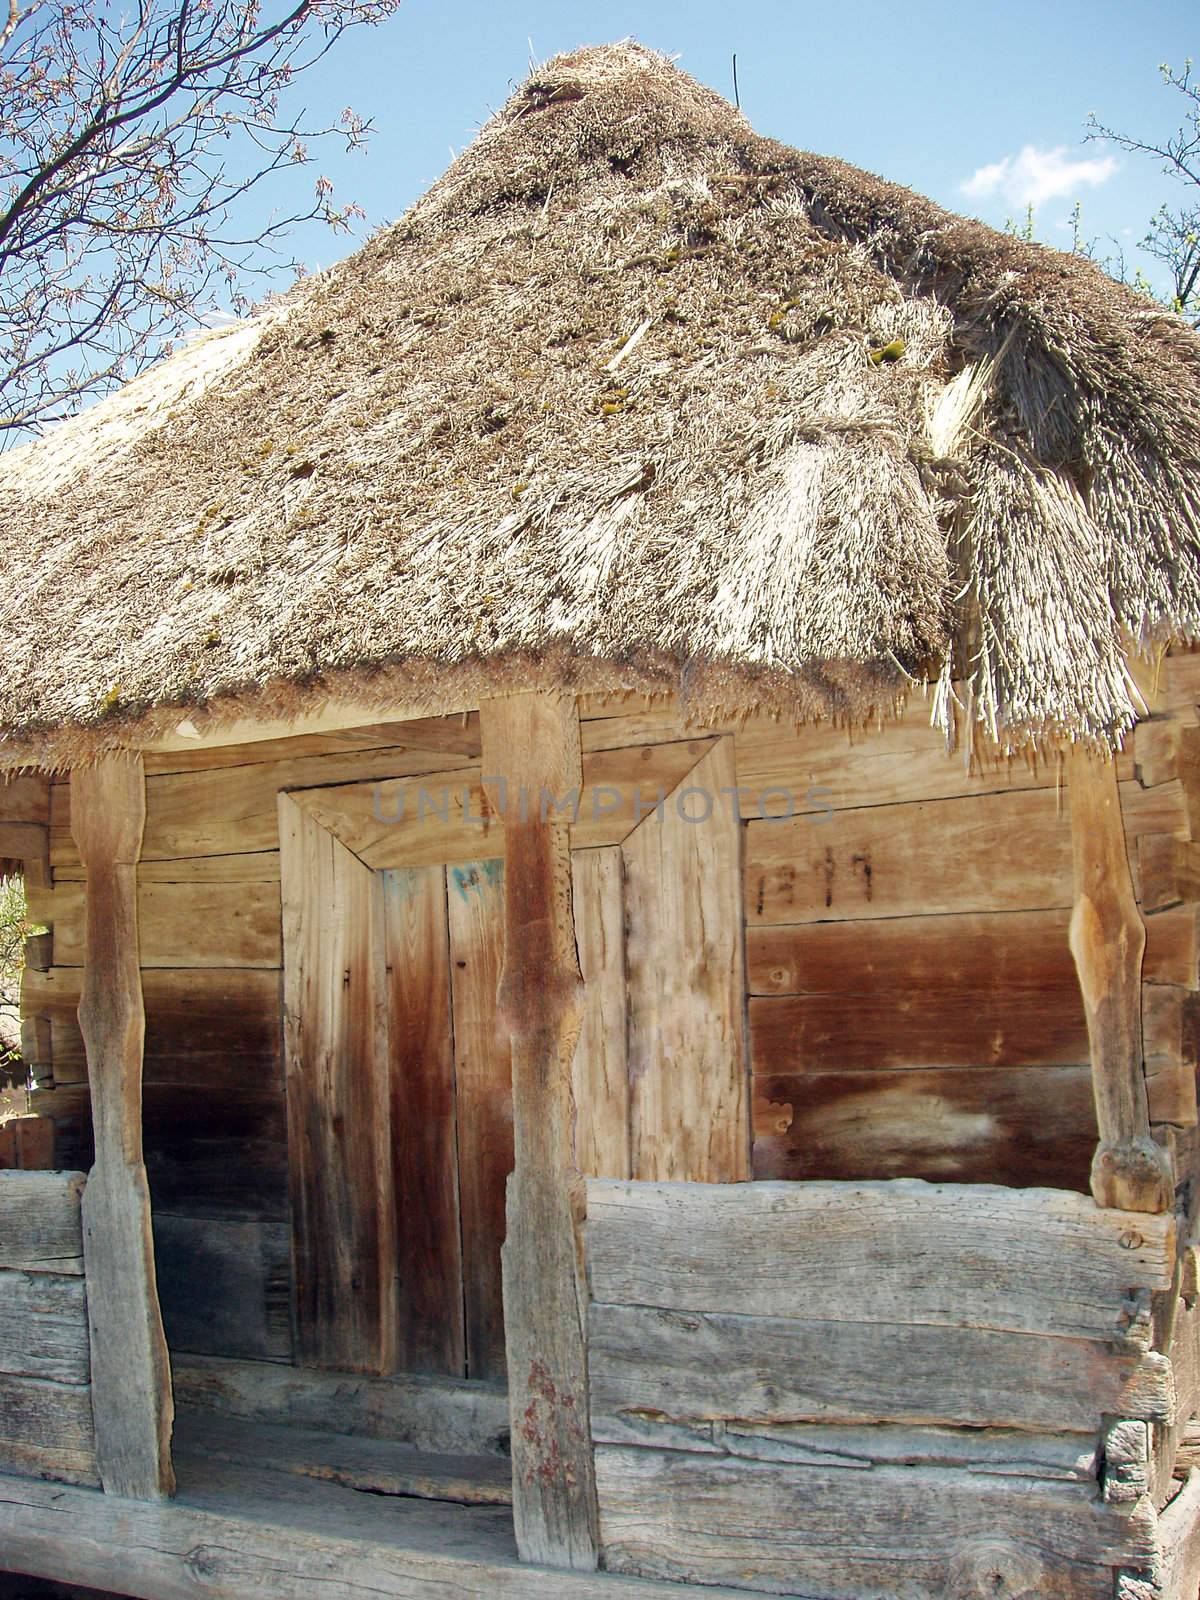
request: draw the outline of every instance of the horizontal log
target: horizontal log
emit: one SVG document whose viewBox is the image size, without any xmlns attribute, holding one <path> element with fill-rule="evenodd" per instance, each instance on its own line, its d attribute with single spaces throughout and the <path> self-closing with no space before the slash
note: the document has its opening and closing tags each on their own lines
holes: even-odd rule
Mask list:
<svg viewBox="0 0 1200 1600">
<path fill-rule="evenodd" d="M 419 1449 L 508 1456 L 509 1417 L 507 1391 L 501 1386 L 472 1381 L 403 1376 L 376 1378 L 263 1363 L 182 1355 L 173 1362 L 174 1388 L 178 1409 L 204 1412 L 259 1423 L 327 1431 L 393 1441 Z"/>
<path fill-rule="evenodd" d="M 667 1584 L 636 1584 L 608 1574 L 554 1570 L 521 1564 L 513 1547 L 511 1514 L 507 1508 L 397 1502 L 328 1483 L 289 1480 L 283 1475 L 209 1461 L 180 1452 L 181 1498 L 167 1505 L 150 1505 L 15 1477 L 0 1478 L 0 1567 L 86 1586 L 172 1600 L 331 1600 L 484 1600 L 678 1600 L 679 1590 Z M 706 1591 L 706 1600 L 743 1600 L 744 1591 L 716 1588 Z"/>
<path fill-rule="evenodd" d="M 884 1422 L 1096 1434 L 1103 1413 L 1165 1423 L 1174 1417 L 1175 1391 L 1170 1363 L 1160 1353 L 1118 1353 L 1110 1343 L 959 1327 L 895 1323 L 805 1320 L 800 1318 L 659 1310 L 651 1307 L 592 1303 L 589 1313 L 589 1368 L 594 1437 L 611 1442 L 648 1442 L 665 1425 Z"/>
<path fill-rule="evenodd" d="M 44 827 L 49 824 L 49 780 L 41 774 L 18 774 L 0 778 L 0 824 L 32 824 Z"/>
<path fill-rule="evenodd" d="M 280 976 L 270 969 L 153 969 L 142 974 L 146 1010 L 145 1081 L 235 1088 L 255 1084 L 281 1084 Z M 56 1083 L 63 1085 L 86 1082 L 86 1058 L 76 1015 L 80 996 L 81 968 L 55 967 L 44 973 L 25 972 L 22 1003 L 26 1011 L 48 1019 L 51 1027 L 51 1056 Z"/>
<path fill-rule="evenodd" d="M 286 1109 L 281 1092 L 275 1084 L 198 1095 L 193 1087 L 152 1083 L 143 1088 L 143 1114 L 147 1169 L 155 1207 L 207 1217 L 244 1217 L 281 1220 L 288 1218 Z"/>
<path fill-rule="evenodd" d="M 787 821 L 752 821 L 748 824 L 745 878 L 747 918 L 753 924 L 821 922 L 949 913 L 1020 911 L 1070 907 L 1073 897 L 1070 827 L 1054 790 L 1037 790 L 835 812 L 824 818 L 799 816 Z M 1120 786 L 1126 832 L 1132 841 L 1144 833 L 1184 833 L 1187 825 L 1181 784 L 1174 781 L 1146 791 L 1134 782 Z M 1004 857 L 1004 871 L 994 870 L 997 858 Z"/>
<path fill-rule="evenodd" d="M 145 756 L 147 774 L 190 772 L 292 760 L 302 757 L 349 756 L 382 750 L 414 750 L 446 753 L 478 758 L 480 747 L 477 712 L 466 714 L 385 722 L 371 720 L 361 727 L 348 726 L 321 732 L 286 732 L 287 724 L 277 724 L 275 729 L 256 728 L 256 734 L 270 734 L 248 742 L 210 743 L 206 741 L 174 740 L 174 747 L 154 750 Z"/>
<path fill-rule="evenodd" d="M 0 1374 L 0 1471 L 41 1476 L 81 1485 L 98 1485 L 90 1386 Z"/>
<path fill-rule="evenodd" d="M 1144 914 L 1153 915 L 1178 904 L 1200 901 L 1200 845 L 1174 836 L 1173 834 L 1142 834 L 1137 845 L 1141 903 Z"/>
<path fill-rule="evenodd" d="M 208 1354 L 287 1362 L 292 1359 L 290 1229 L 286 1221 L 273 1222 L 187 1217 L 156 1210 L 152 1219 L 159 1300 L 168 1344 L 174 1354 Z"/>
<path fill-rule="evenodd" d="M 8 1171 L 0 1173 L 0 1268 L 81 1275 L 83 1271 L 80 1205 L 85 1180 L 81 1172 Z"/>
<path fill-rule="evenodd" d="M 0 1374 L 48 1380 L 65 1384 L 86 1384 L 91 1380 L 84 1280 L 80 1276 L 0 1270 Z"/>
<path fill-rule="evenodd" d="M 151 776 L 147 780 L 147 819 L 142 861 L 217 856 L 278 849 L 277 796 L 281 790 L 342 783 L 368 782 L 470 765 L 470 755 L 438 749 L 393 747 Z M 51 792 L 51 860 L 54 868 L 78 866 L 79 857 L 69 832 L 69 783 L 60 783 Z"/>
<path fill-rule="evenodd" d="M 840 1072 L 798 1070 L 754 1073 L 754 1170 L 756 1178 L 848 1180 L 913 1177 L 937 1181 L 1071 1188 L 1086 1192 L 1097 1135 L 1090 1067 L 989 1067 Z M 755 1063 L 773 1058 L 769 1033 L 764 1040 L 755 1015 L 751 1015 Z M 788 1058 L 782 1048 L 774 1052 L 782 1067 Z M 786 1005 L 791 1002 L 761 1001 L 754 1006 Z"/>
<path fill-rule="evenodd" d="M 279 850 L 262 850 L 232 854 L 158 860 L 139 864 L 139 884 L 261 884 L 278 882 L 280 874 Z M 57 885 L 86 881 L 82 863 L 67 863 L 55 871 Z M 49 900 L 38 900 L 41 920 L 53 921 L 54 892 L 49 891 Z"/>
<path fill-rule="evenodd" d="M 590 1180 L 587 1185 L 587 1249 L 592 1295 L 597 1301 L 741 1315 L 789 1315 L 816 1321 L 920 1323 L 1007 1330 L 1106 1340 L 1117 1336 L 1127 1292 L 1169 1287 L 1176 1245 L 1173 1218 L 1098 1209 L 1088 1196 L 1057 1190 L 925 1183 L 913 1180 L 848 1184 L 836 1183 L 711 1185 Z"/>
<path fill-rule="evenodd" d="M 282 963 L 280 893 L 278 881 L 257 884 L 209 882 L 142 883 L 138 893 L 140 955 L 142 968 L 279 968 Z M 55 963 L 62 967 L 81 967 L 84 962 L 85 886 L 65 883 L 56 889 L 53 922 Z"/>
<path fill-rule="evenodd" d="M 1008 1480 L 944 1469 L 879 1466 L 869 1472 L 776 1464 L 603 1445 L 596 1452 L 602 1548 L 608 1570 L 677 1582 L 736 1583 L 775 1594 L 814 1593 L 828 1600 L 895 1600 L 896 1595 L 952 1595 L 968 1600 L 996 1593 L 1052 1595 L 1058 1600 L 1112 1600 L 1112 1566 L 1149 1564 L 1157 1555 L 1153 1511 L 1103 1505 L 1083 1484 Z M 1003 1586 L 982 1583 L 980 1539 L 1002 1560 Z"/>
</svg>

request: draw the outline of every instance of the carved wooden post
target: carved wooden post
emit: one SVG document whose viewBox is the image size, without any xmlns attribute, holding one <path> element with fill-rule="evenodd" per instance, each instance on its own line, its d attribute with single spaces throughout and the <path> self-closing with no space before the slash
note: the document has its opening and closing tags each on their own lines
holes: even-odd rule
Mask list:
<svg viewBox="0 0 1200 1600">
<path fill-rule="evenodd" d="M 1070 926 L 1070 944 L 1082 990 L 1089 1034 L 1093 1085 L 1100 1142 L 1092 1164 L 1091 1189 L 1100 1206 L 1159 1213 L 1173 1205 L 1174 1185 L 1170 1154 L 1151 1137 L 1142 1061 L 1141 972 L 1146 932 L 1137 906 L 1128 860 L 1114 762 L 1073 746 L 1067 760 L 1075 883 L 1075 904 Z"/>
<path fill-rule="evenodd" d="M 549 802 L 581 787 L 580 728 L 572 699 L 525 694 L 481 706 L 484 781 L 494 807 L 503 813 L 505 833 L 505 961 L 499 989 L 499 1018 L 512 1043 L 515 1167 L 508 1186 L 506 1241 L 503 1250 L 503 1291 L 511 1418 L 515 1525 L 520 1554 L 527 1561 L 586 1570 L 597 1565 L 597 1519 L 577 1238 L 584 1189 L 575 1162 L 571 1069 L 582 1020 L 582 986 L 574 933 L 567 812 L 557 814 Z"/>
<path fill-rule="evenodd" d="M 157 1297 L 148 1184 L 143 1159 L 141 1110 L 144 1020 L 139 951 L 136 878 L 145 818 L 145 783 L 141 760 L 110 759 L 71 776 L 71 825 L 87 878 L 85 964 L 79 1017 L 86 1048 L 97 1156 L 83 1198 L 84 1251 L 91 1344 L 92 1397 L 99 1471 L 105 1492 L 149 1500 L 172 1494 L 175 1486 L 170 1454 L 173 1407 L 169 1362 Z"/>
</svg>

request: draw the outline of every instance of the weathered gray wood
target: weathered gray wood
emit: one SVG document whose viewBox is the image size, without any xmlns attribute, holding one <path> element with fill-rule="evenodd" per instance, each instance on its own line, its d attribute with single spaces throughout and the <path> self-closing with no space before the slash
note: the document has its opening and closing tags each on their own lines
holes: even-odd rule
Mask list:
<svg viewBox="0 0 1200 1600">
<path fill-rule="evenodd" d="M 957 1600 L 981 1600 L 998 1594 L 1064 1600 L 1111 1600 L 1114 1566 L 1149 1562 L 1156 1553 L 1153 1510 L 1107 1506 L 1095 1500 L 1092 1485 L 1004 1479 L 944 1469 L 878 1466 L 869 1472 L 776 1464 L 601 1445 L 596 1450 L 602 1545 L 608 1570 L 679 1581 L 738 1584 L 777 1594 L 814 1594 L 825 1600 L 896 1600 L 897 1596 L 953 1596 Z M 986 1541 L 1000 1560 L 981 1561 L 980 1541 Z"/>
<path fill-rule="evenodd" d="M 82 1385 L 90 1382 L 90 1371 L 84 1281 L 80 1276 L 0 1271 L 0 1373 Z"/>
<path fill-rule="evenodd" d="M 5 1171 L 0 1172 L 0 1268 L 83 1275 L 83 1251 L 80 1206 L 85 1180 L 81 1173 Z"/>
<path fill-rule="evenodd" d="M 1171 1217 L 1101 1210 L 1086 1196 L 1058 1190 L 1017 1190 L 985 1185 L 934 1185 L 911 1179 L 852 1184 L 643 1184 L 591 1179 L 588 1194 L 587 1247 L 592 1295 L 597 1301 L 740 1315 L 793 1315 L 813 1320 L 942 1324 L 1101 1339 L 1114 1337 L 1126 1290 L 1169 1288 L 1173 1266 L 1175 1229 Z"/>
<path fill-rule="evenodd" d="M 1193 1470 L 1183 1488 L 1159 1518 L 1158 1539 L 1162 1559 L 1159 1574 L 1159 1590 L 1154 1600 L 1191 1600 L 1195 1600 L 1200 1583 L 1200 1471 Z"/>
<path fill-rule="evenodd" d="M 513 1448 L 514 1520 L 519 1550 L 526 1561 L 585 1571 L 596 1567 L 596 1509 L 587 1397 L 586 1339 L 581 1312 L 579 1209 L 584 1195 L 575 1151 L 572 1065 L 583 1018 L 583 993 L 572 914 L 571 858 L 566 819 L 541 804 L 543 796 L 562 796 L 582 784 L 578 718 L 573 700 L 543 694 L 483 702 L 480 712 L 484 773 L 495 787 L 493 805 L 505 814 L 505 957 L 496 1006 L 498 1024 L 511 1043 L 515 1165 L 508 1189 L 507 1232 L 503 1249 L 503 1297 Z M 521 805 L 522 788 L 533 802 Z"/>
<path fill-rule="evenodd" d="M 145 780 L 140 761 L 109 759 L 72 776 L 71 829 L 87 872 L 86 957 L 79 1017 L 87 1053 L 96 1157 L 82 1203 L 97 1459 L 105 1491 L 130 1497 L 157 1498 L 174 1492 L 169 1442 L 173 1415 L 169 1362 L 156 1292 L 149 1192 L 142 1147 L 141 1102 L 145 1021 L 139 965 L 136 869 L 145 822 Z"/>
<path fill-rule="evenodd" d="M 161 1600 L 382 1600 L 586 1600 L 680 1600 L 677 1586 L 524 1565 L 517 1560 L 508 1508 L 451 1506 L 381 1498 L 344 1488 L 181 1457 L 182 1499 L 162 1508 L 114 1501 L 89 1491 L 13 1478 L 0 1478 L 0 1568 Z M 704 1590 L 706 1600 L 743 1600 L 744 1592 L 723 1587 Z"/>
<path fill-rule="evenodd" d="M 1171 1365 L 1160 1353 L 1119 1353 L 1107 1342 L 956 1327 L 850 1321 L 830 1322 L 658 1310 L 649 1307 L 593 1304 L 589 1312 L 589 1361 L 593 1434 L 608 1442 L 627 1440 L 630 1421 L 638 1421 L 638 1439 L 652 1437 L 658 1423 L 799 1421 L 853 1423 L 880 1421 L 1011 1427 L 1095 1434 L 1103 1414 L 1167 1422 L 1175 1414 Z"/>
<path fill-rule="evenodd" d="M 401 1375 L 383 1378 L 327 1373 L 259 1362 L 183 1356 L 174 1360 L 174 1379 L 179 1408 L 254 1421 L 395 1441 L 421 1450 L 508 1456 L 509 1416 L 506 1389 L 496 1385 Z"/>
<path fill-rule="evenodd" d="M 292 1359 L 291 1294 L 291 1231 L 287 1222 L 182 1216 L 159 1211 L 153 1217 L 158 1286 L 165 1328 L 173 1359 L 185 1352 L 288 1362 Z"/>
<path fill-rule="evenodd" d="M 42 1476 L 70 1483 L 94 1486 L 99 1484 L 90 1387 L 0 1374 L 0 1471 Z"/>
<path fill-rule="evenodd" d="M 336 1433 L 276 1426 L 191 1414 L 177 1424 L 179 1448 L 217 1460 L 330 1483 L 385 1496 L 443 1501 L 465 1505 L 512 1505 L 511 1465 L 506 1459 L 495 1456 L 422 1451 L 388 1440 L 355 1438 Z"/>
</svg>

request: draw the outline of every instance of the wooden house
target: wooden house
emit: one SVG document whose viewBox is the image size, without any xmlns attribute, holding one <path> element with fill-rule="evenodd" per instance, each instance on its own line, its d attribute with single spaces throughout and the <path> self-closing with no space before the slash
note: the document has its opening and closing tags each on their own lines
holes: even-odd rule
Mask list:
<svg viewBox="0 0 1200 1600">
<path fill-rule="evenodd" d="M 1200 353 L 1194 333 L 1079 260 L 996 234 L 842 164 L 783 149 L 661 57 L 628 44 L 559 57 L 535 74 L 410 214 L 348 261 L 238 325 L 210 333 L 48 438 L 2 457 L 0 857 L 22 859 L 38 924 L 21 1002 L 36 1116 L 53 1123 L 55 1154 L 0 1172 L 0 1567 L 162 1600 L 493 1596 L 667 1600 L 687 1586 L 844 1600 L 1194 1600 L 1200 1580 L 1200 1336 L 1196 1047 L 1200 855 Z"/>
</svg>

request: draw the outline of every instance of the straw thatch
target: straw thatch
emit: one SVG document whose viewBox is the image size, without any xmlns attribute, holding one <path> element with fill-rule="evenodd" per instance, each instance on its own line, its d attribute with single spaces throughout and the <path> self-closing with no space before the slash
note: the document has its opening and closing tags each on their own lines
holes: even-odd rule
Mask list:
<svg viewBox="0 0 1200 1600">
<path fill-rule="evenodd" d="M 894 703 L 914 681 L 964 679 L 972 717 L 1010 746 L 1063 735 L 1118 740 L 1134 714 L 1122 648 L 1200 634 L 1200 342 L 1179 320 L 1119 287 L 1089 263 L 998 234 L 841 163 L 798 153 L 755 134 L 735 109 L 654 53 L 629 43 L 560 57 L 534 74 L 414 210 L 352 258 L 242 325 L 206 336 L 104 404 L 0 462 L 5 534 L 0 709 L 8 760 L 74 761 L 195 712 L 287 714 L 343 690 L 377 705 L 460 705 L 483 690 L 538 683 L 677 688 L 698 713 L 766 704 L 791 717 L 863 718 Z"/>
</svg>

